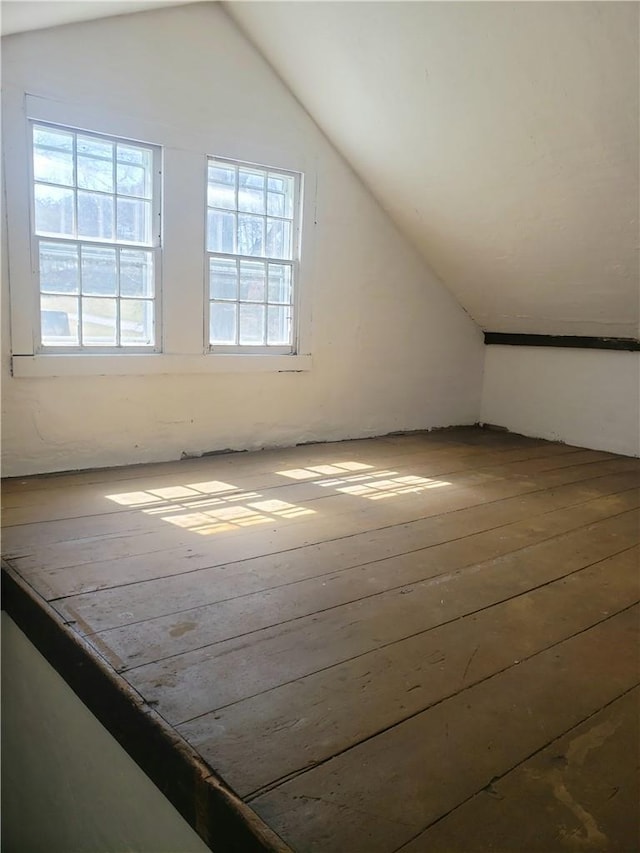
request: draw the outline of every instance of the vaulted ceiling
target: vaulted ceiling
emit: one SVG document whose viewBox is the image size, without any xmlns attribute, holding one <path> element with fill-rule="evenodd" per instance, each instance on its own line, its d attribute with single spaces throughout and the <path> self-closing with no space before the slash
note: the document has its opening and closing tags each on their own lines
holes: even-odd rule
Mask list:
<svg viewBox="0 0 640 853">
<path fill-rule="evenodd" d="M 616 336 L 638 336 L 640 291 L 638 256 L 639 176 L 639 5 L 632 2 L 228 2 L 225 7 L 368 186 L 401 229 L 480 326 L 489 331 Z M 163 0 L 119 2 L 2 2 L 4 33 L 163 5 Z"/>
</svg>

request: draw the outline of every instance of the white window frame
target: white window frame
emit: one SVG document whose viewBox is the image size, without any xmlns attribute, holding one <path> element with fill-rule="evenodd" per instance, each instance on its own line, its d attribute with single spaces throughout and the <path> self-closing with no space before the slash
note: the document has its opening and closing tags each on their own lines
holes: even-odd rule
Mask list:
<svg viewBox="0 0 640 853">
<path fill-rule="evenodd" d="M 160 146 L 149 142 L 101 133 L 61 124 L 29 118 L 29 168 L 31 260 L 33 285 L 37 298 L 35 317 L 33 319 L 35 352 L 43 354 L 87 354 L 156 353 L 162 351 L 162 279 L 161 275 L 162 239 L 161 193 L 162 189 L 162 152 Z M 110 142 L 137 145 L 152 151 L 151 244 L 144 244 L 113 240 L 102 240 L 98 238 L 62 237 L 37 234 L 35 226 L 35 180 L 33 164 L 33 131 L 36 126 L 56 129 Z M 48 346 L 42 342 L 41 326 L 39 250 L 40 242 L 74 245 L 78 247 L 95 246 L 122 249 L 140 249 L 151 252 L 153 259 L 154 283 L 153 311 L 154 319 L 154 345 L 90 345 Z M 121 296 L 116 296 L 119 318 Z M 74 174 L 75 168 L 77 142 L 74 143 Z M 78 186 L 75 182 L 73 188 L 77 194 Z M 114 186 L 114 201 L 118 195 Z M 76 209 L 74 216 L 76 223 L 78 214 Z M 77 297 L 82 303 L 82 293 Z"/>
<path fill-rule="evenodd" d="M 202 211 L 206 209 L 206 163 L 212 147 L 209 129 L 167 123 L 148 117 L 115 111 L 111 107 L 91 101 L 71 102 L 44 97 L 7 85 L 3 92 L 3 153 L 7 247 L 5 265 L 9 283 L 11 374 L 17 378 L 81 376 L 126 376 L 234 373 L 303 373 L 313 369 L 311 323 L 315 270 L 314 256 L 316 239 L 314 226 L 317 186 L 315 157 L 302 147 L 283 150 L 266 146 L 261 138 L 238 140 L 235 133 L 220 139 L 217 148 L 226 159 L 273 163 L 274 171 L 295 171 L 306 175 L 306 184 L 315 190 L 305 195 L 301 219 L 307 224 L 299 239 L 304 241 L 304 261 L 298 268 L 298 341 L 297 354 L 211 353 L 203 333 L 203 318 L 209 310 L 205 286 L 205 225 Z M 33 284 L 30 215 L 31 199 L 29 120 L 73 128 L 99 135 L 154 144 L 162 149 L 162 314 L 162 352 L 120 350 L 116 352 L 94 352 L 93 348 L 64 352 L 37 352 L 39 339 L 34 320 L 39 309 L 38 289 Z"/>
<path fill-rule="evenodd" d="M 292 178 L 294 183 L 293 213 L 291 221 L 292 235 L 292 249 L 291 258 L 283 259 L 260 256 L 256 256 L 210 251 L 207 245 L 207 220 L 209 207 L 207 199 L 205 205 L 205 298 L 204 327 L 205 343 L 210 353 L 217 354 L 288 355 L 294 355 L 298 352 L 299 332 L 298 318 L 299 314 L 298 282 L 300 262 L 302 200 L 304 177 L 301 173 L 271 166 L 223 157 L 209 155 L 206 162 L 205 187 L 208 183 L 208 167 L 211 162 L 226 164 L 239 168 L 245 167 Z M 213 300 L 210 287 L 209 260 L 213 257 L 239 261 L 258 261 L 280 265 L 288 265 L 291 269 L 291 285 L 293 297 L 291 307 L 293 313 L 291 328 L 291 342 L 287 345 L 258 345 L 242 344 L 232 345 L 210 344 L 210 305 Z M 239 309 L 242 302 L 239 297 L 235 302 Z M 238 202 L 236 198 L 236 206 L 233 212 L 238 213 Z M 267 297 L 265 293 L 265 308 L 267 305 Z"/>
</svg>

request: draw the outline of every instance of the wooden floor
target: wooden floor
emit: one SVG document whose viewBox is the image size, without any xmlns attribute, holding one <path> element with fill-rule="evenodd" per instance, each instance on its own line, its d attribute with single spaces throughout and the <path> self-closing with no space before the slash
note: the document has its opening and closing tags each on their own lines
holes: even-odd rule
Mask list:
<svg viewBox="0 0 640 853">
<path fill-rule="evenodd" d="M 640 460 L 472 428 L 460 429 L 10 481 L 4 484 L 4 554 L 13 568 L 160 714 L 293 850 L 350 853 L 513 851 L 637 851 L 638 838 L 638 645 Z"/>
</svg>

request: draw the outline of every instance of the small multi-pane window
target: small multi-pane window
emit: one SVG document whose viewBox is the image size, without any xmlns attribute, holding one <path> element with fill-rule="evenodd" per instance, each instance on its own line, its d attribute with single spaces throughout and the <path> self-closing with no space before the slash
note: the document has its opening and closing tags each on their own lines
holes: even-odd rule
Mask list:
<svg viewBox="0 0 640 853">
<path fill-rule="evenodd" d="M 157 337 L 157 276 L 160 239 L 158 149 L 151 146 L 35 122 L 32 126 L 33 140 L 33 220 L 35 265 L 38 273 L 40 348 L 76 349 L 155 348 Z"/>
<path fill-rule="evenodd" d="M 217 351 L 292 352 L 294 348 L 295 264 L 297 252 L 297 216 L 300 180 L 299 175 L 211 157 L 208 164 L 207 219 L 207 265 L 209 304 L 209 346 Z"/>
</svg>

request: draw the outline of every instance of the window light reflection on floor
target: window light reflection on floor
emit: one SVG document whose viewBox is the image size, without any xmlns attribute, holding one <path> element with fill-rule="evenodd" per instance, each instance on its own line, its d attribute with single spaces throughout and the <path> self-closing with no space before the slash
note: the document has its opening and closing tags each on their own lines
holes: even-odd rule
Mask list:
<svg viewBox="0 0 640 853">
<path fill-rule="evenodd" d="M 157 515 L 164 521 L 202 535 L 207 535 L 272 522 L 279 519 L 292 519 L 308 515 L 315 514 L 315 510 L 276 499 L 264 499 L 261 493 L 241 491 L 234 485 L 217 481 L 207 482 L 110 495 L 106 496 L 111 500 L 132 509 L 139 509 L 147 515 Z"/>
<path fill-rule="evenodd" d="M 276 474 L 297 480 L 304 480 L 317 478 L 318 474 L 338 474 L 343 475 L 350 471 L 356 471 L 368 469 L 373 469 L 374 466 L 362 463 L 353 462 L 341 462 L 280 471 L 276 472 Z"/>
<path fill-rule="evenodd" d="M 236 485 L 214 480 L 182 485 L 153 488 L 105 496 L 111 500 L 130 509 L 137 509 L 148 515 L 158 516 L 161 520 L 202 535 L 207 535 L 316 514 L 316 510 L 277 499 L 267 499 L 260 492 L 242 490 Z M 375 500 L 416 493 L 452 484 L 447 481 L 404 474 L 388 470 L 375 470 L 373 465 L 352 461 L 316 465 L 274 472 L 292 481 L 312 481 L 307 484 L 349 495 Z"/>
<path fill-rule="evenodd" d="M 296 480 L 312 479 L 319 473 L 333 474 L 338 473 L 344 476 L 321 480 L 315 480 L 313 484 L 325 488 L 333 488 L 339 492 L 377 500 L 404 494 L 418 493 L 426 490 L 451 485 L 449 481 L 440 480 L 412 475 L 402 475 L 398 472 L 385 470 L 373 471 L 373 466 L 355 462 L 344 462 L 321 466 L 313 466 L 276 472 L 281 475 Z M 369 469 L 367 474 L 344 475 L 351 471 L 358 471 Z"/>
</svg>

